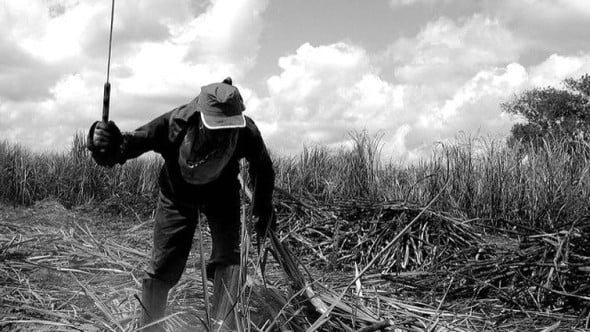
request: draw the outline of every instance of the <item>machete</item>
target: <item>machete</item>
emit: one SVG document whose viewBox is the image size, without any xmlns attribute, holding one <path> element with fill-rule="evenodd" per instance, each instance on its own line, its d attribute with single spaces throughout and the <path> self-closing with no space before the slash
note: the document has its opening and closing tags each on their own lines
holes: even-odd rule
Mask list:
<svg viewBox="0 0 590 332">
<path fill-rule="evenodd" d="M 115 0 L 112 0 L 111 17 L 110 21 L 109 44 L 108 55 L 107 72 L 107 76 L 106 81 L 104 85 L 103 102 L 102 118 L 102 122 L 108 123 L 109 119 L 110 98 L 110 94 L 111 86 L 109 82 L 110 69 L 112 40 L 113 24 L 114 12 Z"/>
</svg>

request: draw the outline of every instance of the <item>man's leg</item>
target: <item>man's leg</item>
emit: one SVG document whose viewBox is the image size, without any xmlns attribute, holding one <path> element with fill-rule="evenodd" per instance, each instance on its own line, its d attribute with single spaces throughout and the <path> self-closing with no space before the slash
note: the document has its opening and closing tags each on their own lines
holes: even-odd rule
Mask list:
<svg viewBox="0 0 590 332">
<path fill-rule="evenodd" d="M 179 280 L 185 267 L 190 250 L 196 225 L 196 208 L 177 203 L 160 193 L 155 219 L 153 235 L 153 245 L 151 261 L 142 285 L 142 303 L 144 307 L 142 311 L 140 326 L 145 326 L 164 317 L 165 313 L 168 292 Z M 163 331 L 163 323 L 144 330 L 150 332 Z"/>
<path fill-rule="evenodd" d="M 167 298 L 168 292 L 171 287 L 169 283 L 161 281 L 157 279 L 149 278 L 145 278 L 142 282 L 142 293 L 141 300 L 143 305 L 140 326 L 143 327 L 164 317 L 166 308 Z M 156 324 L 158 325 L 150 326 L 142 331 L 155 332 L 163 331 L 163 324 Z"/>
<path fill-rule="evenodd" d="M 204 205 L 204 211 L 210 227 L 212 239 L 212 251 L 208 266 L 208 275 L 214 270 L 214 281 L 212 317 L 215 321 L 215 329 L 223 325 L 220 331 L 235 331 L 235 325 L 234 313 L 230 311 L 237 300 L 238 288 L 241 283 L 239 279 L 240 259 L 240 207 L 239 186 L 220 188 L 210 195 Z"/>
</svg>

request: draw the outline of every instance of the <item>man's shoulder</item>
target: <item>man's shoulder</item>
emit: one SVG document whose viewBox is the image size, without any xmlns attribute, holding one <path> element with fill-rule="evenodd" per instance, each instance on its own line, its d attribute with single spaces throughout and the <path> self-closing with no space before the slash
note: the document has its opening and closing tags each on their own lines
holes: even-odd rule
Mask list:
<svg viewBox="0 0 590 332">
<path fill-rule="evenodd" d="M 246 125 L 243 129 L 247 134 L 255 136 L 261 136 L 260 132 L 256 124 L 253 119 L 248 116 L 245 115 Z"/>
<path fill-rule="evenodd" d="M 178 107 L 176 109 L 172 110 L 172 116 L 175 120 L 179 120 L 187 122 L 194 117 L 199 114 L 199 113 L 196 108 L 192 106 L 192 102 Z"/>
<path fill-rule="evenodd" d="M 246 115 L 244 115 L 244 117 L 246 121 L 246 127 L 250 126 L 252 127 L 256 127 L 256 125 L 253 119 Z"/>
</svg>

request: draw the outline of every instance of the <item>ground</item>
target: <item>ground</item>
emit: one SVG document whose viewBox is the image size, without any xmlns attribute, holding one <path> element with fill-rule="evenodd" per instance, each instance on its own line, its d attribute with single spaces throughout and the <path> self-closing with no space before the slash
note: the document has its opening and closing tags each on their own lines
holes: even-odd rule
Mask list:
<svg viewBox="0 0 590 332">
<path fill-rule="evenodd" d="M 109 216 L 97 213 L 95 208 L 88 206 L 68 210 L 57 202 L 49 200 L 40 202 L 28 208 L 0 205 L 0 331 L 134 331 L 141 308 L 138 301 L 141 276 L 149 254 L 152 224 L 152 218 Z M 311 268 L 309 279 L 319 298 L 327 305 L 336 304 L 331 319 L 325 330 L 355 330 L 360 327 L 381 324 L 391 331 L 429 330 L 434 331 L 584 331 L 588 318 L 565 314 L 530 312 L 519 312 L 506 308 L 496 299 L 472 301 L 466 298 L 445 303 L 445 298 L 432 293 L 430 302 L 418 301 L 410 294 L 417 284 L 402 282 L 399 275 L 391 282 L 386 274 L 367 274 L 346 293 L 345 299 L 336 299 L 354 276 L 354 272 L 323 271 Z M 193 331 L 200 328 L 204 305 L 200 268 L 199 246 L 194 247 L 187 268 L 179 284 L 171 291 L 169 299 L 170 331 Z M 281 309 L 284 294 L 254 292 L 253 301 L 248 311 L 253 320 L 264 322 L 264 306 Z M 272 289 L 288 289 L 289 278 L 283 277 L 275 261 L 266 272 Z M 207 254 L 210 246 L 208 235 L 205 231 L 204 249 Z M 313 323 L 314 319 L 313 313 L 304 315 Z M 356 326 L 354 329 L 340 326 Z"/>
<path fill-rule="evenodd" d="M 148 257 L 152 222 L 148 220 L 135 220 L 97 215 L 90 209 L 80 208 L 68 211 L 56 201 L 42 201 L 29 208 L 17 208 L 4 205 L 0 206 L 0 291 L 0 331 L 65 331 L 132 330 L 140 312 L 138 299 L 142 272 Z M 197 271 L 199 256 L 193 253 L 182 281 L 170 294 L 171 312 L 183 313 L 174 318 L 180 324 L 195 324 L 194 317 L 202 315 L 194 308 L 203 308 L 200 275 Z M 210 243 L 206 241 L 205 246 L 207 251 Z M 186 288 L 196 293 L 186 293 Z"/>
</svg>

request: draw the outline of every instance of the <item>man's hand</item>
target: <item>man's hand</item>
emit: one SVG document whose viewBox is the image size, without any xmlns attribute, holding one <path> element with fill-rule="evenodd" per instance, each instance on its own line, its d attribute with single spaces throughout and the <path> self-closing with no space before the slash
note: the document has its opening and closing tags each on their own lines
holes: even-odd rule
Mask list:
<svg viewBox="0 0 590 332">
<path fill-rule="evenodd" d="M 119 129 L 112 120 L 107 123 L 100 121 L 96 121 L 91 127 L 88 135 L 87 144 L 88 149 L 92 152 L 92 156 L 99 165 L 111 167 L 119 161 L 120 145 L 122 141 L 122 135 Z"/>
<path fill-rule="evenodd" d="M 114 143 L 114 136 L 117 133 L 111 133 L 111 131 L 117 131 L 118 129 L 113 121 L 106 123 L 101 121 L 97 123 L 94 129 L 94 133 L 92 139 L 94 146 L 99 153 L 105 153 L 113 147 Z"/>
<path fill-rule="evenodd" d="M 259 237 L 264 238 L 267 234 L 267 230 L 272 231 L 276 230 L 276 222 L 277 224 L 276 214 L 274 208 L 272 208 L 269 213 L 265 213 L 265 216 L 262 217 L 254 216 L 254 227 L 256 232 Z"/>
</svg>

